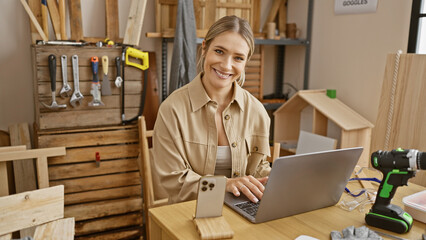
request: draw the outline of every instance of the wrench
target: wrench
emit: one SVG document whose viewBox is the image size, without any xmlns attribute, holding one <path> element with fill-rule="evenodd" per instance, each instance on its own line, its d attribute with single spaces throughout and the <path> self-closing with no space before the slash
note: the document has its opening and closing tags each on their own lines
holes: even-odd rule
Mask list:
<svg viewBox="0 0 426 240">
<path fill-rule="evenodd" d="M 73 90 L 71 88 L 67 81 L 67 57 L 66 55 L 62 55 L 61 58 L 62 74 L 63 84 L 62 88 L 60 92 L 60 96 L 63 98 L 68 97 L 70 92 Z"/>
<path fill-rule="evenodd" d="M 82 99 L 85 97 L 81 94 L 79 87 L 79 81 L 78 62 L 78 57 L 77 55 L 73 55 L 72 58 L 73 75 L 74 81 L 74 92 L 71 98 L 70 102 L 73 107 L 77 107 L 76 103 L 80 104 Z"/>
<path fill-rule="evenodd" d="M 115 60 L 116 61 L 117 75 L 115 82 L 116 87 L 119 88 L 120 88 L 123 81 L 123 80 L 120 73 L 121 71 L 121 62 L 120 57 L 116 57 Z"/>
</svg>

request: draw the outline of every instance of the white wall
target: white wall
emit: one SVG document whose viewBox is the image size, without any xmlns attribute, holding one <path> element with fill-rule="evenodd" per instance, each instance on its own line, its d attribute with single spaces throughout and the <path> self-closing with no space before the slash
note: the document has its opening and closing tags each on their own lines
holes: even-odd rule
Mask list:
<svg viewBox="0 0 426 240">
<path fill-rule="evenodd" d="M 334 15 L 334 1 L 315 1 L 313 23 L 310 80 L 309 87 L 313 89 L 320 88 L 337 89 L 337 97 L 374 124 L 376 120 L 387 54 L 396 52 L 400 49 L 405 53 L 407 49 L 410 17 L 411 13 L 411 1 L 389 0 L 379 0 L 376 13 L 349 15 Z"/>
<path fill-rule="evenodd" d="M 334 15 L 334 0 L 315 0 L 314 7 L 310 77 L 309 88 L 332 88 L 337 89 L 337 97 L 369 120 L 374 123 L 376 118 L 385 64 L 386 55 L 401 49 L 405 52 L 408 40 L 408 34 L 411 6 L 411 1 L 391 0 L 379 0 L 377 13 L 352 15 Z M 0 130 L 7 130 L 10 124 L 18 122 L 34 123 L 33 81 L 30 45 L 30 39 L 29 18 L 18 0 L 1 0 L 0 5 L 0 34 Z M 146 32 L 155 32 L 155 0 L 149 0 L 147 6 L 142 36 L 139 48 L 148 51 L 156 51 L 158 74 L 161 69 L 161 41 L 157 39 L 148 39 L 144 37 Z M 286 79 L 299 88 L 303 88 L 303 68 L 304 62 L 303 47 L 289 47 L 287 51 L 286 64 Z M 302 38 L 306 32 L 306 12 L 307 0 L 289 0 L 288 22 L 296 22 L 301 29 Z M 265 70 L 265 93 L 273 92 L 273 86 L 275 66 L 268 61 L 275 61 L 273 46 L 266 49 L 268 58 Z M 104 17 L 102 7 L 89 12 L 83 11 L 83 24 L 87 25 L 95 35 L 104 33 L 104 31 L 96 32 L 105 26 L 100 23 L 87 24 L 88 14 L 96 14 L 92 18 L 104 21 Z M 130 0 L 120 0 L 120 31 L 122 36 Z M 262 26 L 266 18 L 273 0 L 262 0 Z M 82 0 L 83 9 L 92 7 L 94 0 Z"/>
</svg>

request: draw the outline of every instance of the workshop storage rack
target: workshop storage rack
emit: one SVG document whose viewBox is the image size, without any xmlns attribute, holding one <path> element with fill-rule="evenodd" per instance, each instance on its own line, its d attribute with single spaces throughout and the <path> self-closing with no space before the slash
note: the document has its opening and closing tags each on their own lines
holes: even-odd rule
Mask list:
<svg viewBox="0 0 426 240">
<path fill-rule="evenodd" d="M 34 127 L 36 148 L 62 146 L 66 147 L 66 155 L 61 157 L 53 157 L 48 159 L 49 186 L 64 185 L 65 216 L 76 218 L 75 239 L 139 239 L 142 235 L 143 222 L 142 217 L 142 196 L 140 174 L 138 169 L 137 160 L 139 153 L 139 143 L 138 128 L 136 123 L 123 125 L 121 114 L 122 102 L 121 88 L 116 87 L 114 83 L 117 75 L 117 71 L 115 57 L 122 57 L 122 47 L 117 46 L 100 48 L 93 46 L 45 46 L 33 45 L 32 49 L 34 80 L 35 122 Z M 126 66 L 124 84 L 125 88 L 124 101 L 126 120 L 138 115 L 141 101 L 144 73 L 138 68 Z M 109 59 L 108 70 L 108 78 L 111 88 L 111 95 L 107 96 L 102 95 L 101 99 L 105 106 L 88 106 L 93 97 L 90 92 L 93 78 L 91 59 L 94 55 L 99 58 L 98 78 L 101 82 L 103 77 L 101 58 L 107 55 Z M 52 54 L 56 55 L 56 100 L 58 104 L 66 104 L 67 108 L 55 109 L 46 108 L 42 103 L 50 105 L 52 101 L 52 95 L 48 61 L 48 56 Z M 71 59 L 73 55 L 77 55 L 79 59 L 78 67 L 80 91 L 84 96 L 80 104 L 73 108 L 70 103 L 71 95 L 74 91 L 74 84 L 73 69 Z M 67 56 L 67 80 L 72 89 L 69 96 L 61 98 L 60 93 L 63 83 L 61 59 L 62 54 Z M 148 78 L 155 74 L 155 56 L 152 69 L 148 69 Z M 150 103 L 146 103 L 145 110 L 149 107 Z"/>
</svg>

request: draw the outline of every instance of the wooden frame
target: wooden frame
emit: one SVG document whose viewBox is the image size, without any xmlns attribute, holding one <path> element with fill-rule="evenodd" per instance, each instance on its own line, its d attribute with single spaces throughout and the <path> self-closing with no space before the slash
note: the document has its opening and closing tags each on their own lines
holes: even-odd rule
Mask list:
<svg viewBox="0 0 426 240">
<path fill-rule="evenodd" d="M 153 179 L 151 167 L 151 162 L 149 154 L 149 143 L 148 139 L 153 137 L 153 130 L 147 130 L 146 127 L 145 117 L 141 116 L 138 120 L 139 133 L 140 143 L 140 155 L 138 160 L 138 164 L 143 186 L 143 206 L 144 216 L 146 220 L 145 228 L 149 240 L 150 238 L 149 227 L 150 225 L 148 215 L 148 209 L 161 206 L 168 204 L 168 198 L 160 199 L 155 199 Z"/>
<path fill-rule="evenodd" d="M 47 164 L 47 157 L 58 156 L 62 156 L 66 153 L 64 147 L 59 147 L 38 149 L 22 150 L 24 148 L 17 146 L 13 147 L 4 147 L 3 151 L 0 151 L 0 162 L 12 161 L 16 160 L 29 159 L 36 158 L 37 173 L 38 187 L 43 188 L 49 187 L 49 178 Z M 8 149 L 12 149 L 11 151 L 7 151 Z"/>
</svg>

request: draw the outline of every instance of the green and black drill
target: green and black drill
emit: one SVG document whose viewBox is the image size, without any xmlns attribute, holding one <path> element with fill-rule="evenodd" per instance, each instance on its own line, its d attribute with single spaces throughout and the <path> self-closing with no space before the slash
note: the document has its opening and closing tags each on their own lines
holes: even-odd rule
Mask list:
<svg viewBox="0 0 426 240">
<path fill-rule="evenodd" d="M 379 150 L 371 154 L 371 160 L 372 166 L 383 173 L 383 178 L 379 187 L 378 193 L 374 204 L 370 210 L 366 215 L 365 220 L 368 225 L 398 233 L 406 233 L 411 229 L 413 221 L 412 217 L 400 207 L 392 204 L 391 201 L 396 191 L 397 187 L 407 185 L 408 180 L 415 176 L 417 170 L 426 170 L 426 153 L 411 149 L 406 150 L 399 148 L 391 151 L 383 151 Z"/>
</svg>

